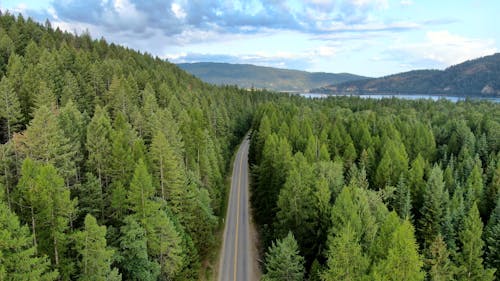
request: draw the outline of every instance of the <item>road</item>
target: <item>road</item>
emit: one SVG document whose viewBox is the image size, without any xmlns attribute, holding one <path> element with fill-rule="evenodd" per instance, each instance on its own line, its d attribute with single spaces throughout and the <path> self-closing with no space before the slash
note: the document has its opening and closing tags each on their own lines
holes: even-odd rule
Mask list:
<svg viewBox="0 0 500 281">
<path fill-rule="evenodd" d="M 255 247 L 251 233 L 254 233 L 250 221 L 248 185 L 248 155 L 249 141 L 246 137 L 240 146 L 234 161 L 230 191 L 224 229 L 223 244 L 220 257 L 219 277 L 218 281 L 252 281 L 258 278 Z"/>
</svg>

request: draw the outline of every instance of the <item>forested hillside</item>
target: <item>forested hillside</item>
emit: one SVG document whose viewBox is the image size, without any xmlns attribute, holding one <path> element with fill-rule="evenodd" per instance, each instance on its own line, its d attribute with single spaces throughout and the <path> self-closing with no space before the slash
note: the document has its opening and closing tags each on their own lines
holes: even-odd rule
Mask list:
<svg viewBox="0 0 500 281">
<path fill-rule="evenodd" d="M 393 99 L 376 100 L 344 97 L 310 100 L 294 97 L 261 106 L 254 118 L 250 155 L 253 166 L 253 206 L 266 252 L 264 259 L 264 280 L 500 280 L 500 272 L 495 272 L 500 266 L 500 104 L 486 102 L 412 101 Z"/>
<path fill-rule="evenodd" d="M 250 126 L 252 114 L 258 100 L 266 96 L 229 87 L 221 88 L 205 84 L 171 64 L 154 57 L 108 43 L 104 39 L 94 40 L 87 34 L 77 36 L 52 28 L 50 24 L 41 25 L 29 19 L 4 13 L 0 18 L 0 188 L 0 280 L 198 280 L 201 263 L 215 243 L 214 233 L 219 224 L 225 193 L 225 175 L 233 149 Z"/>
<path fill-rule="evenodd" d="M 178 65 L 183 69 L 208 83 L 219 85 L 236 85 L 242 88 L 248 89 L 252 88 L 286 92 L 288 91 L 297 92 L 305 92 L 310 89 L 354 80 L 367 79 L 365 77 L 347 73 L 335 73 L 313 72 L 259 66 L 246 64 L 213 63 L 207 62 L 201 62 L 199 63 L 184 63 Z"/>
<path fill-rule="evenodd" d="M 500 96 L 500 53 L 468 61 L 449 67 L 444 70 L 417 70 L 396 74 L 374 79 L 367 79 L 343 83 L 338 86 L 335 82 L 331 85 L 317 89 L 311 90 L 311 92 L 316 92 L 332 94 L 417 94 L 444 95 L 473 96 L 483 96 L 496 97 Z"/>
</svg>

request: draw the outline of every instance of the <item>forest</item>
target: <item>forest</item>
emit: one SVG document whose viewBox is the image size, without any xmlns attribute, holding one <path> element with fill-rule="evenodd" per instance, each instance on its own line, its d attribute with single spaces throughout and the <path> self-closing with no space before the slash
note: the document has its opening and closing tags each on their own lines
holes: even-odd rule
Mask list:
<svg viewBox="0 0 500 281">
<path fill-rule="evenodd" d="M 498 103 L 475 101 L 458 102 L 423 100 L 411 101 L 394 98 L 378 100 L 347 97 L 332 97 L 325 99 L 312 99 L 290 98 L 261 105 L 255 115 L 249 156 L 253 167 L 252 203 L 266 253 L 263 280 L 499 280 L 500 254 L 500 108 Z"/>
<path fill-rule="evenodd" d="M 369 100 L 341 97 L 320 100 L 206 84 L 163 59 L 90 37 L 88 33 L 77 35 L 23 17 L 2 12 L 0 22 L 0 280 L 204 280 L 203 269 L 217 247 L 218 233 L 224 214 L 228 174 L 234 150 L 248 130 L 251 136 L 250 161 L 252 168 L 252 204 L 263 250 L 263 280 L 500 280 L 500 217 L 500 104 L 481 101 L 406 101 L 397 99 Z"/>
<path fill-rule="evenodd" d="M 171 64 L 160 59 L 99 40 L 93 40 L 89 34 L 74 35 L 51 27 L 49 21 L 42 25 L 31 20 L 5 13 L 0 16 L 0 133 L 0 280 L 198 280 L 202 263 L 213 249 L 226 194 L 225 177 L 234 148 L 250 127 L 253 113 L 259 100 L 272 98 L 269 94 L 250 92 L 232 87 L 217 87 L 205 84 Z"/>
</svg>

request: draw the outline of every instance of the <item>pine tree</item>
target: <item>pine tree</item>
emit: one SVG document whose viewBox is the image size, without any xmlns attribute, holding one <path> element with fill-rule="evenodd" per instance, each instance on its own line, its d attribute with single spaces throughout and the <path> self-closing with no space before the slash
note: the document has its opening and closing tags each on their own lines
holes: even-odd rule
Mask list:
<svg viewBox="0 0 500 281">
<path fill-rule="evenodd" d="M 429 281 L 450 281 L 454 280 L 454 273 L 456 269 L 454 265 L 449 258 L 449 253 L 446 244 L 443 239 L 442 235 L 438 235 L 430 246 L 429 249 L 429 258 L 425 261 L 429 268 Z"/>
<path fill-rule="evenodd" d="M 328 268 L 322 275 L 322 280 L 327 281 L 344 280 L 349 281 L 368 280 L 367 272 L 370 262 L 369 258 L 364 254 L 358 240 L 357 239 L 358 235 L 354 234 L 354 229 L 348 224 L 338 231 L 336 236 L 330 238 L 327 256 L 328 260 L 327 264 Z"/>
<path fill-rule="evenodd" d="M 292 230 L 300 247 L 304 252 L 305 256 L 308 258 L 313 256 L 317 250 L 317 242 L 315 237 L 318 221 L 317 222 L 318 215 L 315 209 L 317 205 L 314 194 L 314 176 L 313 169 L 302 154 L 298 153 L 295 157 L 295 163 L 279 195 L 277 204 L 278 210 L 277 215 L 277 222 L 278 226 L 277 233 L 286 234 L 288 230 Z"/>
<path fill-rule="evenodd" d="M 139 160 L 136 166 L 127 197 L 130 209 L 133 213 L 137 214 L 138 218 L 143 219 L 147 218 L 153 212 L 157 211 L 157 202 L 154 202 L 153 199 L 155 192 L 151 177 L 143 160 Z"/>
<path fill-rule="evenodd" d="M 28 127 L 24 133 L 15 136 L 14 140 L 18 149 L 22 155 L 31 159 L 54 165 L 59 171 L 67 183 L 74 178 L 76 172 L 74 158 L 76 152 L 69 142 L 70 140 L 64 136 L 64 133 L 59 126 L 56 116 L 56 112 L 42 105 L 35 111 L 34 116 Z"/>
<path fill-rule="evenodd" d="M 391 245 L 388 249 L 388 256 L 373 266 L 373 280 L 396 281 L 402 280 L 413 281 L 420 281 L 424 280 L 425 274 L 422 270 L 423 263 L 418 252 L 418 247 L 414 237 L 414 232 L 411 224 L 407 219 L 401 224 L 399 225 L 390 237 Z"/>
<path fill-rule="evenodd" d="M 46 256 L 38 256 L 36 248 L 33 244 L 33 240 L 29 232 L 28 228 L 20 224 L 18 217 L 3 203 L 2 192 L 0 188 L 0 276 L 0 280 L 23 281 L 21 280 L 45 281 L 56 280 L 58 276 L 57 271 L 51 271 L 49 262 Z"/>
<path fill-rule="evenodd" d="M 80 272 L 78 280 L 87 281 L 103 281 L 108 280 L 112 281 L 121 280 L 121 275 L 119 274 L 117 269 L 111 267 L 114 251 L 106 247 L 106 227 L 98 225 L 96 220 L 92 215 L 88 214 L 85 218 L 84 229 L 82 232 L 77 233 L 75 238 L 77 251 L 80 257 L 78 265 L 80 270 Z"/>
<path fill-rule="evenodd" d="M 411 213 L 412 204 L 411 191 L 407 182 L 405 178 L 402 174 L 396 187 L 396 196 L 395 209 L 399 216 L 403 219 L 412 219 L 412 211 Z"/>
<path fill-rule="evenodd" d="M 70 272 L 60 271 L 69 262 L 66 257 L 67 244 L 70 219 L 75 212 L 76 201 L 70 200 L 70 191 L 64 184 L 64 180 L 58 174 L 56 169 L 50 164 L 43 164 L 35 163 L 29 158 L 24 161 L 21 172 L 22 176 L 18 184 L 18 195 L 24 207 L 28 209 L 25 221 L 30 222 L 32 227 L 34 243 L 37 248 L 41 253 L 46 254 L 50 257 L 55 268 L 58 268 L 63 276 L 67 276 Z"/>
<path fill-rule="evenodd" d="M 134 162 L 132 151 L 134 142 L 137 137 L 130 125 L 126 120 L 122 112 L 118 112 L 114 122 L 114 129 L 111 133 L 111 154 L 107 156 L 109 163 L 109 175 L 111 181 L 116 181 L 129 182 L 133 172 Z"/>
<path fill-rule="evenodd" d="M 474 202 L 479 202 L 483 197 L 484 188 L 483 183 L 482 174 L 483 174 L 481 166 L 479 161 L 476 161 L 475 165 L 474 165 L 470 174 L 467 179 L 466 184 L 466 198 L 468 203 L 471 204 Z"/>
<path fill-rule="evenodd" d="M 99 180 L 96 176 L 91 173 L 86 173 L 84 180 L 82 184 L 76 187 L 76 192 L 78 199 L 78 211 L 83 215 L 90 214 L 97 218 L 101 221 L 105 218 L 103 213 L 105 201 L 102 193 L 101 186 Z"/>
<path fill-rule="evenodd" d="M 9 141 L 12 135 L 19 127 L 22 116 L 21 115 L 20 103 L 12 86 L 12 84 L 8 78 L 4 76 L 0 82 L 0 118 L 4 119 L 6 124 L 7 133 L 6 138 Z"/>
<path fill-rule="evenodd" d="M 470 209 L 465 219 L 463 229 L 459 234 L 459 238 L 462 245 L 462 250 L 458 257 L 458 263 L 459 267 L 457 276 L 458 280 L 473 280 L 490 281 L 494 280 L 494 270 L 484 269 L 483 262 L 483 249 L 484 243 L 481 238 L 483 225 L 480 218 L 476 203 L 474 203 Z"/>
<path fill-rule="evenodd" d="M 118 261 L 124 280 L 133 280 L 156 281 L 160 273 L 160 268 L 159 264 L 149 259 L 147 249 L 147 239 L 145 230 L 137 223 L 133 217 L 129 216 L 124 219 L 124 226 L 121 227 L 120 246 Z"/>
<path fill-rule="evenodd" d="M 496 269 L 496 275 L 497 281 L 500 277 L 500 195 L 497 198 L 497 203 L 495 208 L 491 215 L 487 225 L 484 232 L 485 250 L 485 265 L 490 268 Z"/>
<path fill-rule="evenodd" d="M 422 240 L 424 248 L 428 248 L 439 234 L 441 233 L 442 225 L 444 224 L 445 210 L 448 198 L 447 194 L 444 190 L 444 184 L 442 171 L 439 166 L 435 165 L 430 172 L 429 178 L 425 187 L 423 195 L 423 205 L 420 211 L 421 217 L 418 222 L 418 230 L 419 236 Z"/>
<path fill-rule="evenodd" d="M 276 241 L 276 243 L 273 242 L 265 256 L 265 265 L 264 265 L 266 273 L 263 275 L 262 280 L 267 281 L 302 281 L 304 276 L 304 259 L 299 255 L 298 246 L 292 234 L 290 232 L 286 237 L 281 240 Z"/>
<path fill-rule="evenodd" d="M 111 153 L 111 135 L 112 129 L 110 120 L 106 110 L 98 106 L 95 109 L 94 115 L 87 128 L 86 148 L 89 153 L 87 163 L 89 169 L 97 175 L 102 185 L 106 185 L 108 183 L 109 169 L 109 156 Z"/>
<path fill-rule="evenodd" d="M 179 197 L 185 187 L 185 181 L 184 168 L 180 160 L 165 136 L 162 132 L 157 132 L 154 136 L 152 140 L 150 155 L 151 160 L 152 160 L 154 175 L 159 182 L 160 190 L 156 193 L 163 199 L 169 201 L 176 200 L 173 198 Z"/>
<path fill-rule="evenodd" d="M 382 153 L 382 157 L 376 170 L 375 179 L 376 188 L 381 189 L 389 185 L 396 184 L 401 174 L 408 169 L 408 158 L 403 143 L 396 141 L 397 140 L 388 139 L 385 144 Z"/>
<path fill-rule="evenodd" d="M 147 170 L 146 166 L 141 159 L 137 164 L 127 197 L 130 209 L 141 225 L 146 231 L 147 237 L 148 251 L 149 255 L 155 257 L 158 261 L 161 267 L 161 272 L 167 279 L 177 274 L 183 263 L 183 254 L 181 246 L 181 238 L 171 219 L 168 215 L 162 208 L 162 202 L 154 200 L 155 190 L 153 185 L 151 176 Z"/>
<path fill-rule="evenodd" d="M 83 114 L 79 112 L 76 106 L 70 98 L 61 109 L 58 116 L 58 124 L 64 136 L 68 141 L 68 143 L 71 147 L 71 151 L 75 152 L 72 156 L 71 163 L 75 164 L 75 178 L 73 182 L 79 182 L 82 176 L 84 152 L 83 146 L 85 141 L 86 131 L 86 127 L 85 120 Z"/>
<path fill-rule="evenodd" d="M 141 222 L 147 234 L 148 250 L 150 256 L 155 257 L 159 264 L 161 269 L 161 276 L 166 280 L 173 279 L 181 270 L 184 264 L 185 253 L 183 252 L 181 235 L 176 228 L 172 219 L 164 210 L 159 210 Z"/>
<path fill-rule="evenodd" d="M 420 211 L 423 205 L 424 199 L 423 201 L 423 196 L 426 183 L 424 179 L 425 169 L 425 160 L 420 154 L 412 161 L 410 170 L 408 172 L 407 183 L 411 192 L 411 196 L 413 205 L 413 214 L 415 214 L 416 218 L 420 218 Z"/>
<path fill-rule="evenodd" d="M 380 201 L 370 202 L 368 196 L 368 191 L 355 187 L 348 186 L 344 188 L 336 199 L 331 212 L 332 232 L 334 235 L 349 224 L 352 228 L 357 240 L 362 245 L 364 252 L 371 246 L 378 228 L 377 222 L 374 214 L 377 213 L 381 216 L 385 215 L 387 212 L 385 205 Z"/>
</svg>

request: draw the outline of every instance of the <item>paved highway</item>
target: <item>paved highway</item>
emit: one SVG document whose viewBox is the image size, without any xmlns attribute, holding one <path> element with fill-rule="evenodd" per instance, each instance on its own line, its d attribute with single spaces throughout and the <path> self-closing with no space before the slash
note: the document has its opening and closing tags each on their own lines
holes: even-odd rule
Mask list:
<svg viewBox="0 0 500 281">
<path fill-rule="evenodd" d="M 249 140 L 245 138 L 240 147 L 235 158 L 231 182 L 231 186 L 225 223 L 224 239 L 220 257 L 219 277 L 218 281 L 239 281 L 256 280 L 257 276 L 255 268 L 257 268 L 253 240 L 250 234 L 251 228 L 250 221 L 248 186 L 248 156 Z"/>
</svg>

